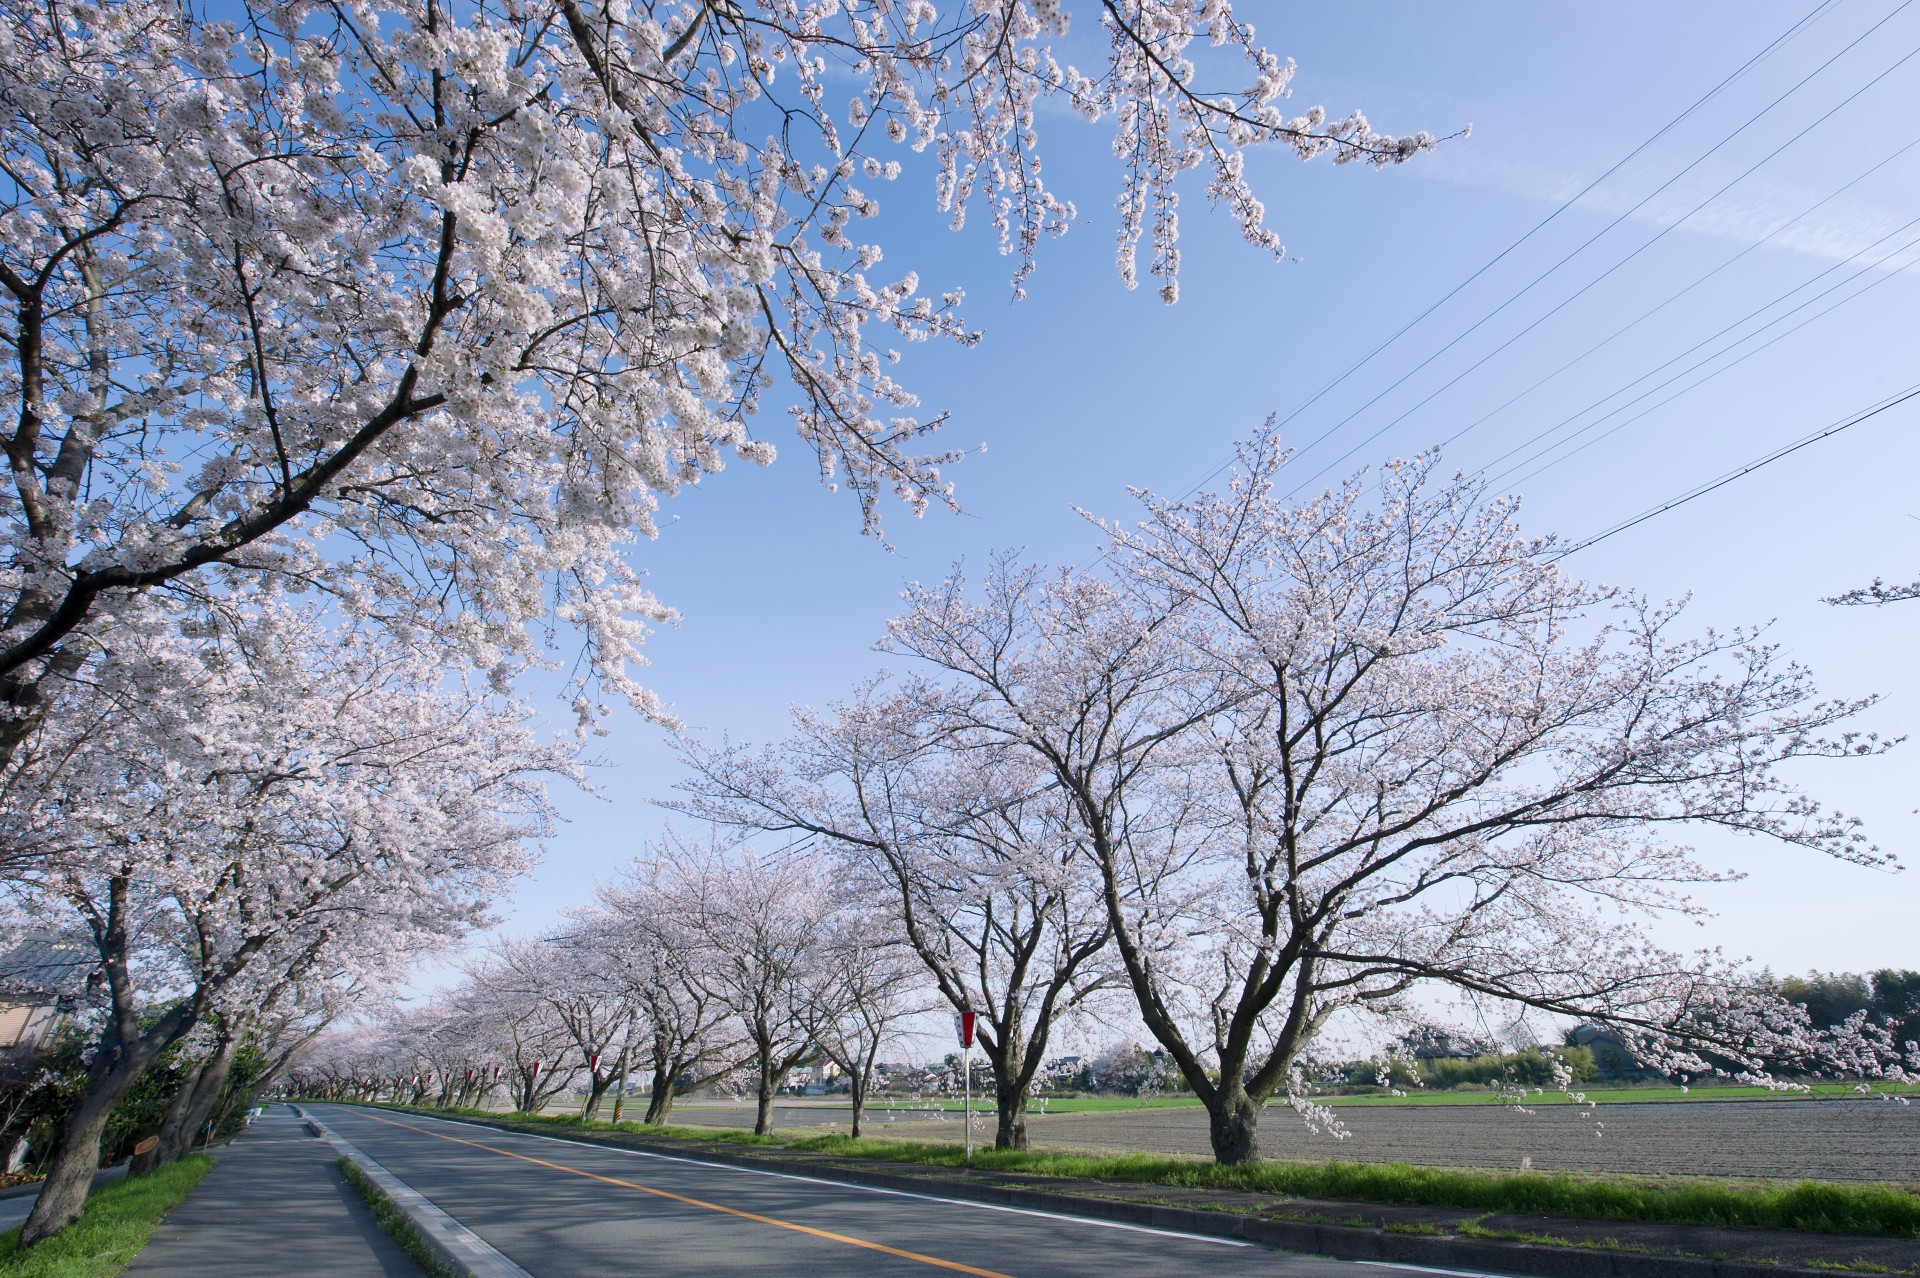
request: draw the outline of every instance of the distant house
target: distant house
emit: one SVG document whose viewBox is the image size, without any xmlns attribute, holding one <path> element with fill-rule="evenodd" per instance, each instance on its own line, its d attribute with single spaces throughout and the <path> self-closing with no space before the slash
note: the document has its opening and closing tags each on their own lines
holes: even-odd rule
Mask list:
<svg viewBox="0 0 1920 1278">
<path fill-rule="evenodd" d="M 1583 1023 L 1567 1033 L 1567 1041 L 1570 1046 L 1587 1048 L 1592 1054 L 1601 1076 L 1606 1078 L 1627 1079 L 1655 1077 L 1660 1072 L 1636 1061 L 1624 1037 L 1612 1028 Z"/>
<path fill-rule="evenodd" d="M 73 1014 L 97 959 L 91 947 L 54 933 L 30 933 L 0 956 L 0 1082 L 15 1080 L 30 1071 L 39 1052 L 57 1026 Z"/>
<path fill-rule="evenodd" d="M 1491 1043 L 1470 1036 L 1427 1027 L 1422 1027 L 1401 1037 L 1401 1046 L 1417 1061 L 1428 1061 L 1445 1059 L 1469 1059 L 1490 1053 L 1495 1049 Z"/>
</svg>

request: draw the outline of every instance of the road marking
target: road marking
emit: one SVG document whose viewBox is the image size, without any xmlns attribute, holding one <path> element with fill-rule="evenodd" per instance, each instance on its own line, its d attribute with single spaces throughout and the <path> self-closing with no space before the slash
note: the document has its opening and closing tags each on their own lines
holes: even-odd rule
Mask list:
<svg viewBox="0 0 1920 1278">
<path fill-rule="evenodd" d="M 1005 1274 L 767 1216 L 721 1205 L 480 1143 L 432 1131 L 426 1128 L 367 1114 L 372 1120 L 521 1161 L 689 1205 L 820 1238 L 982 1278 L 1012 1278 Z"/>
<path fill-rule="evenodd" d="M 1417 1265 L 1405 1263 L 1368 1261 L 1360 1260 L 1352 1263 L 1377 1267 L 1384 1267 L 1430 1274 L 1447 1275 L 1453 1278 L 1506 1278 L 1502 1276 L 1482 1271 L 1466 1271 Z"/>
<path fill-rule="evenodd" d="M 774 1178 L 880 1195 L 900 1197 L 952 1206 L 1027 1216 L 1074 1224 L 1238 1248 L 1259 1246 L 1246 1240 L 1150 1227 L 1083 1216 L 971 1200 L 755 1168 L 583 1141 L 515 1130 L 514 1136 L 629 1156 L 690 1165 L 720 1171 Z M 434 1117 L 427 1121 L 487 1131 L 504 1131 L 484 1124 Z"/>
</svg>

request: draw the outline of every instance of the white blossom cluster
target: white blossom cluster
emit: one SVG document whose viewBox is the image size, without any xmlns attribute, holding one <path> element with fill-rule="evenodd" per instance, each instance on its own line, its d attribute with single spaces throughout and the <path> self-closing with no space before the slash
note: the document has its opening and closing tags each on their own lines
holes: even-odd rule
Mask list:
<svg viewBox="0 0 1920 1278">
<path fill-rule="evenodd" d="M 229 597 L 218 606 L 186 612 L 161 595 L 118 609 L 114 648 L 100 652 L 59 684 L 37 725 L 19 737 L 0 776 L 0 897 L 5 925 L 70 937 L 92 969 L 78 1022 L 94 1041 L 87 1078 L 54 1146 L 45 1186 L 25 1227 L 32 1243 L 76 1217 L 99 1158 L 101 1132 L 114 1107 L 162 1052 L 197 1035 L 229 1044 L 245 1033 L 294 1042 L 345 1010 L 368 1011 L 423 958 L 490 920 L 489 905 L 530 862 L 531 845 L 548 830 L 547 779 L 574 775 L 569 752 L 537 741 L 524 708 L 450 678 L 433 651 L 395 648 L 377 628 L 330 623 L 321 609 Z"/>
<path fill-rule="evenodd" d="M 870 532 L 889 493 L 918 510 L 953 498 L 926 437 L 940 424 L 891 373 L 902 344 L 940 338 L 972 343 L 956 290 L 930 291 L 911 269 L 881 274 L 882 246 L 857 232 L 914 151 L 938 156 L 937 202 L 956 222 L 985 205 L 1025 279 L 1040 235 L 1064 231 L 1073 211 L 1042 182 L 1036 104 L 1051 96 L 1114 122 L 1128 175 L 1120 235 L 1131 246 L 1153 206 L 1154 273 L 1173 287 L 1174 179 L 1201 164 L 1251 239 L 1275 245 L 1242 171 L 1242 148 L 1272 142 L 1301 155 L 1388 164 L 1430 144 L 1375 134 L 1363 119 L 1281 113 L 1289 72 L 1222 3 L 1110 2 L 1098 10 L 1112 53 L 1095 72 L 1060 65 L 1047 45 L 1069 27 L 1057 4 L 1006 0 L 756 0 L 750 3 L 248 0 L 225 15 L 168 0 L 6 0 L 0 7 L 0 285 L 9 303 L 0 380 L 14 480 L 0 494 L 0 685 L 10 717 L 0 747 L 38 712 L 40 679 L 62 670 L 128 592 L 177 582 L 212 565 L 234 565 L 439 642 L 501 678 L 539 659 L 556 628 L 584 636 L 577 710 L 591 720 L 605 694 L 665 716 L 632 674 L 647 625 L 672 619 L 625 557 L 631 542 L 655 535 L 658 500 L 740 458 L 766 463 L 775 450 L 747 424 L 777 386 L 827 485 L 851 488 Z M 1210 42 L 1205 74 L 1247 76 L 1246 89 L 1203 94 L 1197 46 Z"/>
</svg>

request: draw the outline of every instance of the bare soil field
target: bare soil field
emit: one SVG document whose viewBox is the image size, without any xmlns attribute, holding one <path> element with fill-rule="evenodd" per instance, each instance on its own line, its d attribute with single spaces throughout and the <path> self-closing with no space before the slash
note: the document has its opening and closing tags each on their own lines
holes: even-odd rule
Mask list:
<svg viewBox="0 0 1920 1278">
<path fill-rule="evenodd" d="M 1290 1110 L 1270 1107 L 1262 1118 L 1261 1147 L 1267 1157 L 1407 1162 L 1426 1165 L 1518 1169 L 1526 1158 L 1536 1170 L 1920 1183 L 1920 1106 L 1881 1100 L 1812 1101 L 1623 1103 L 1601 1107 L 1595 1114 L 1574 1106 L 1542 1106 L 1529 1115 L 1494 1107 L 1347 1107 L 1337 1111 L 1352 1136 L 1341 1141 L 1308 1133 Z M 1028 1126 L 1034 1146 L 1077 1152 L 1126 1152 L 1203 1155 L 1209 1152 L 1203 1111 L 1195 1107 L 1033 1116 Z M 957 1115 L 943 1122 L 869 1111 L 869 1134 L 884 1138 L 958 1140 L 962 1129 Z M 849 1115 L 844 1105 L 781 1105 L 776 1114 L 780 1127 L 846 1127 Z M 751 1126 L 751 1105 L 676 1106 L 674 1123 Z M 976 1139 L 992 1140 L 992 1121 L 976 1118 Z"/>
</svg>

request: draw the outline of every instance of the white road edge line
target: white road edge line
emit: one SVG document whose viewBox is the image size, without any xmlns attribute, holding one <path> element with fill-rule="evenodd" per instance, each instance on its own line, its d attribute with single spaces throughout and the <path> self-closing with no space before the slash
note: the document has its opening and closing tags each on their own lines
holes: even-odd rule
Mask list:
<svg viewBox="0 0 1920 1278">
<path fill-rule="evenodd" d="M 1377 1267 L 1383 1267 L 1423 1273 L 1452 1276 L 1450 1278 L 1508 1278 L 1508 1276 L 1495 1274 L 1484 1271 L 1469 1271 L 1425 1266 L 1408 1263 L 1359 1260 L 1352 1263 Z"/>
<path fill-rule="evenodd" d="M 1163 1229 L 1040 1210 L 954 1198 L 796 1174 L 708 1162 L 704 1160 L 532 1133 L 511 1131 L 478 1123 L 408 1113 L 410 1117 L 501 1134 L 565 1144 L 575 1148 L 595 1149 L 635 1157 L 682 1163 L 712 1169 L 856 1190 L 870 1194 L 891 1196 L 1026 1216 L 1217 1245 L 1246 1248 L 1258 1245 L 1245 1240 Z"/>
<path fill-rule="evenodd" d="M 295 1107 L 299 1116 L 344 1157 L 350 1161 L 406 1214 L 428 1243 L 450 1266 L 470 1278 L 535 1278 L 529 1273 L 342 1137 L 302 1107 Z"/>
</svg>

